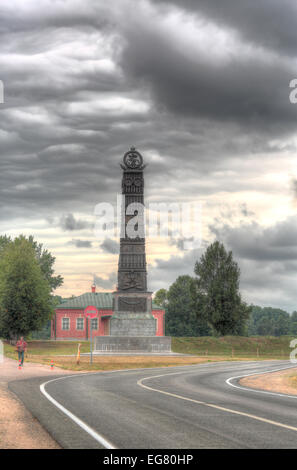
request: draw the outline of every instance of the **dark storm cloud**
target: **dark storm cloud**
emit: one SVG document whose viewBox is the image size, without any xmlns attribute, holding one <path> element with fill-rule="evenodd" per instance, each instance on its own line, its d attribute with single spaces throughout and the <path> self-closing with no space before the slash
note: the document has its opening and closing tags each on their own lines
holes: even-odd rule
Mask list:
<svg viewBox="0 0 297 470">
<path fill-rule="evenodd" d="M 261 260 L 259 261 L 242 259 L 238 260 L 241 271 L 241 276 L 240 287 L 245 299 L 251 303 L 266 306 L 273 306 L 283 308 L 289 312 L 295 311 L 297 306 L 296 297 L 296 278 L 297 262 L 291 264 L 291 270 L 288 271 L 287 264 L 281 261 L 265 263 Z"/>
<path fill-rule="evenodd" d="M 75 7 L 73 2 L 54 3 L 43 0 L 23 7 L 20 1 L 12 16 L 12 5 L 8 2 L 1 10 L 3 30 L 0 51 L 1 77 L 4 81 L 6 101 L 0 108 L 2 116 L 0 133 L 1 155 L 0 191 L 3 218 L 21 215 L 25 212 L 36 218 L 57 209 L 64 212 L 79 209 L 90 212 L 98 201 L 111 201 L 119 187 L 118 163 L 125 150 L 134 144 L 150 159 L 150 153 L 156 153 L 164 158 L 152 162 L 146 171 L 151 180 L 148 196 L 156 195 L 166 173 L 168 185 L 180 190 L 176 170 L 180 164 L 181 152 L 183 157 L 184 179 L 194 171 L 198 178 L 228 163 L 230 156 L 265 151 L 269 153 L 279 151 L 278 144 L 267 143 L 273 137 L 289 131 L 295 123 L 297 108 L 288 102 L 288 80 L 295 74 L 286 61 L 265 59 L 265 51 L 259 56 L 257 51 L 243 55 L 236 49 L 229 60 L 220 62 L 196 49 L 186 49 L 181 42 L 183 24 L 182 19 L 175 36 L 164 20 L 173 8 L 162 9 L 158 3 L 156 9 L 145 10 L 143 1 L 139 3 L 128 24 L 121 21 L 118 15 L 118 4 L 111 2 L 108 8 L 102 2 L 86 1 L 83 10 Z M 200 193 L 210 194 L 217 189 L 210 183 L 209 188 L 199 186 Z M 147 112 L 138 112 L 142 100 L 149 106 Z M 187 186 L 187 193 L 198 191 L 194 183 Z M 281 142 L 282 149 L 294 150 L 294 146 Z M 192 46 L 200 41 L 193 36 Z M 112 104 L 119 96 L 124 101 Z M 225 20 L 223 16 L 220 25 L 224 29 Z M 241 179 L 236 179 L 239 188 L 242 184 Z M 235 189 L 222 180 L 221 184 Z M 129 2 L 124 2 L 122 8 L 126 8 Z"/>
<path fill-rule="evenodd" d="M 256 222 L 245 224 L 235 228 L 227 225 L 219 228 L 214 226 L 209 227 L 218 239 L 224 241 L 237 257 L 245 259 L 267 262 L 293 260 L 297 260 L 297 217 L 291 217 L 283 221 L 275 224 L 267 228 L 264 228 Z"/>
<path fill-rule="evenodd" d="M 193 50 L 190 54 L 177 46 L 178 40 L 172 43 L 172 35 L 166 35 L 166 29 L 159 28 L 153 23 L 146 23 L 141 32 L 135 28 L 131 28 L 126 31 L 126 39 L 128 43 L 123 53 L 122 60 L 122 65 L 127 75 L 133 79 L 145 81 L 151 89 L 158 107 L 167 109 L 171 112 L 182 116 L 203 117 L 214 120 L 236 122 L 255 129 L 274 132 L 276 128 L 281 132 L 285 133 L 292 130 L 295 125 L 297 116 L 297 109 L 289 101 L 289 81 L 296 76 L 296 69 L 293 62 L 289 63 L 282 60 L 277 61 L 277 55 L 273 60 L 265 52 L 250 54 L 245 54 L 237 50 L 225 60 L 216 59 Z"/>
<path fill-rule="evenodd" d="M 185 251 L 183 256 L 177 256 L 175 255 L 170 257 L 169 260 L 157 259 L 154 265 L 149 266 L 148 273 L 148 283 L 149 289 L 155 291 L 161 288 L 167 288 L 176 280 L 178 276 L 184 275 L 186 274 L 194 277 L 194 270 L 195 262 L 199 260 L 203 250 L 201 247 L 201 249 L 197 249 Z"/>
<path fill-rule="evenodd" d="M 105 289 L 113 289 L 115 288 L 115 284 L 117 280 L 117 276 L 116 273 L 111 273 L 108 277 L 107 279 L 101 277 L 96 275 L 94 275 L 94 282 L 97 286 L 102 288 Z"/>
<path fill-rule="evenodd" d="M 194 268 L 195 262 L 199 259 L 202 252 L 199 248 L 195 250 L 189 251 L 183 256 L 172 256 L 169 260 L 157 259 L 155 266 L 158 270 L 166 270 L 172 271 L 178 275 L 180 275 L 186 271 L 186 274 L 189 274 L 189 269 L 192 274 L 194 273 Z"/>
<path fill-rule="evenodd" d="M 75 218 L 73 214 L 69 213 L 71 214 L 63 215 L 60 221 L 60 225 L 62 229 L 62 230 L 67 231 L 81 230 L 86 228 L 90 226 L 88 222 L 78 219 Z"/>
<path fill-rule="evenodd" d="M 113 254 L 118 254 L 119 252 L 119 243 L 111 239 L 107 238 L 100 244 L 100 246 L 105 252 Z"/>
<path fill-rule="evenodd" d="M 83 10 L 80 2 L 51 2 L 44 1 L 24 5 L 20 2 L 14 7 L 8 2 L 1 6 L 0 53 L 1 75 L 5 88 L 5 102 L 0 108 L 1 117 L 0 134 L 1 156 L 0 191 L 2 216 L 6 218 L 22 216 L 25 212 L 38 219 L 46 211 L 69 210 L 72 206 L 88 208 L 90 212 L 103 194 L 108 195 L 109 191 L 105 182 L 110 175 L 109 166 L 116 166 L 111 161 L 114 155 L 106 136 L 117 119 L 117 115 L 108 117 L 108 112 L 92 110 L 94 99 L 97 93 L 119 92 L 122 88 L 122 76 L 113 66 L 112 57 L 114 32 L 108 30 L 110 23 L 104 17 L 103 10 L 93 2 L 85 2 Z M 131 113 L 127 113 L 126 119 L 131 118 Z M 98 185 L 98 174 L 100 174 L 100 185 Z"/>
<path fill-rule="evenodd" d="M 91 248 L 92 246 L 92 242 L 87 240 L 74 239 L 68 243 L 74 245 L 78 248 Z"/>
<path fill-rule="evenodd" d="M 219 0 L 176 0 L 154 0 L 154 3 L 159 4 L 175 5 L 192 13 L 201 14 L 214 21 L 219 25 L 228 26 L 237 30 L 244 39 L 261 44 L 266 47 L 273 50 L 278 50 L 282 53 L 294 56 L 296 55 L 297 32 L 296 25 L 297 8 L 295 0 L 285 0 L 281 1 L 275 0 Z"/>
<path fill-rule="evenodd" d="M 63 2 L 54 2 L 46 0 L 39 2 L 41 8 L 36 8 L 38 3 L 30 2 L 26 6 L 20 2 L 16 2 L 16 6 L 9 2 L 1 8 L 1 21 L 0 34 L 15 32 L 14 33 L 27 31 L 41 30 L 47 27 L 59 28 L 64 27 L 82 27 L 89 28 L 101 26 L 105 25 L 104 18 L 93 15 L 96 11 L 94 3 L 86 1 L 83 9 L 78 7 L 82 4 L 75 0 L 71 2 L 67 1 Z"/>
<path fill-rule="evenodd" d="M 173 246 L 176 246 L 179 250 L 183 251 L 187 250 L 187 244 L 190 242 L 192 245 L 194 241 L 194 236 L 187 238 L 186 237 L 174 238 L 171 237 L 169 240 L 169 244 Z"/>
</svg>

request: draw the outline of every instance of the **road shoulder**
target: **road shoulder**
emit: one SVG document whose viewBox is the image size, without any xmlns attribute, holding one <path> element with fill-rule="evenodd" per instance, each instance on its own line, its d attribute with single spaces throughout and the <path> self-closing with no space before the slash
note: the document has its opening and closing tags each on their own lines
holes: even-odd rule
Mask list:
<svg viewBox="0 0 297 470">
<path fill-rule="evenodd" d="M 48 433 L 32 415 L 15 395 L 8 388 L 8 384 L 5 382 L 0 382 L 0 404 L 1 414 L 0 421 L 1 425 L 0 430 L 0 449 L 61 449 L 59 445 Z"/>
<path fill-rule="evenodd" d="M 240 379 L 239 384 L 249 388 L 262 390 L 280 393 L 291 395 L 297 395 L 297 388 L 294 384 L 294 378 L 297 374 L 297 368 L 290 368 L 292 369 L 257 375 L 250 376 Z"/>
<path fill-rule="evenodd" d="M 53 373 L 49 367 L 25 362 L 24 367 L 20 371 L 18 368 L 18 362 L 9 358 L 5 358 L 3 363 L 0 364 L 0 407 L 1 411 L 0 422 L 0 449 L 61 449 L 61 447 L 56 441 L 45 429 L 26 407 L 15 392 L 11 390 L 10 383 L 16 383 L 16 389 L 21 388 L 23 379 L 29 379 L 34 377 L 47 376 L 51 377 Z M 55 369 L 55 374 L 64 375 L 68 372 Z"/>
</svg>

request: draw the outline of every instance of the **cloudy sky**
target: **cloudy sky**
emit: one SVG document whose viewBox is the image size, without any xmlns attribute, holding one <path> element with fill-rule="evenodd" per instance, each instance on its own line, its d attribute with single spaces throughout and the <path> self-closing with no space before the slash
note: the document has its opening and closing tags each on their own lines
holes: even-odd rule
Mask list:
<svg viewBox="0 0 297 470">
<path fill-rule="evenodd" d="M 290 81 L 297 76 L 297 6 L 294 0 L 124 0 L 2 0 L 0 6 L 0 78 L 4 84 L 4 103 L 0 105 L 0 157 L 1 234 L 31 234 L 56 256 L 56 271 L 66 279 L 57 294 L 68 296 L 88 291 L 94 277 L 100 290 L 111 290 L 115 285 L 118 254 L 117 238 L 108 233 L 105 238 L 99 238 L 94 231 L 94 208 L 98 203 L 107 202 L 115 205 L 121 177 L 119 161 L 132 144 L 139 149 L 148 165 L 146 172 L 146 202 L 202 203 L 202 247 L 185 251 L 181 237 L 147 239 L 150 290 L 168 286 L 181 274 L 193 274 L 194 263 L 208 243 L 218 238 L 232 251 L 241 268 L 241 288 L 244 299 L 255 304 L 276 306 L 292 311 L 297 308 L 297 104 L 289 103 Z"/>
</svg>

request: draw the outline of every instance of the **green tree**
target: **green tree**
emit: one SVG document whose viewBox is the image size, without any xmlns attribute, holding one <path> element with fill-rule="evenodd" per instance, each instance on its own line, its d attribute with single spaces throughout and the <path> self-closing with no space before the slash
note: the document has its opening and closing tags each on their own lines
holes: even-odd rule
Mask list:
<svg viewBox="0 0 297 470">
<path fill-rule="evenodd" d="M 30 334 L 30 338 L 33 339 L 50 339 L 51 335 L 51 320 L 47 320 L 41 329 L 32 331 Z M 60 296 L 56 295 L 51 295 L 52 310 L 54 311 L 57 306 L 58 305 L 62 303 L 64 299 Z"/>
<path fill-rule="evenodd" d="M 168 293 L 166 289 L 162 288 L 156 292 L 156 293 L 153 300 L 155 304 L 163 308 L 166 308 L 168 301 L 167 297 Z"/>
<path fill-rule="evenodd" d="M 209 246 L 198 262 L 196 262 L 194 272 L 198 276 L 195 283 L 195 293 L 196 305 L 201 306 L 197 312 L 198 317 L 202 317 L 210 324 L 217 334 L 226 335 L 243 335 L 246 331 L 246 325 L 251 309 L 246 303 L 242 301 L 239 291 L 239 286 L 240 270 L 237 263 L 233 259 L 232 251 L 227 252 L 223 244 L 217 241 Z"/>
<path fill-rule="evenodd" d="M 268 307 L 252 306 L 252 311 L 249 319 L 248 326 L 248 334 L 251 335 L 279 336 L 289 334 L 291 331 L 293 335 L 292 329 L 296 318 L 293 314 L 291 318 L 289 313 L 283 310 L 278 308 Z"/>
<path fill-rule="evenodd" d="M 27 240 L 32 246 L 34 250 L 36 258 L 40 266 L 45 279 L 47 280 L 50 286 L 52 292 L 58 287 L 63 284 L 63 278 L 59 275 L 55 276 L 53 267 L 55 262 L 55 258 L 48 250 L 44 249 L 42 244 L 35 241 L 33 236 L 31 235 L 27 238 L 22 235 L 19 236 Z M 6 247 L 13 242 L 11 238 L 5 235 L 0 237 L 0 258 L 3 253 Z"/>
<path fill-rule="evenodd" d="M 279 308 L 277 314 L 274 320 L 274 335 L 276 336 L 280 336 L 289 334 L 290 328 L 290 317 L 289 313 L 280 309 Z"/>
<path fill-rule="evenodd" d="M 297 311 L 293 311 L 293 312 L 290 319 L 290 334 L 295 335 L 297 335 Z"/>
<path fill-rule="evenodd" d="M 8 243 L 6 247 L 3 251 L 0 258 L 0 328 L 2 336 L 12 339 L 20 335 L 26 335 L 35 330 L 41 329 L 46 322 L 50 317 L 53 311 L 51 295 L 51 286 L 45 277 L 40 265 L 36 258 L 36 254 L 31 242 L 21 235 L 13 241 Z"/>
<path fill-rule="evenodd" d="M 11 238 L 5 235 L 4 236 L 0 236 L 0 257 L 1 255 L 2 254 L 4 250 L 11 241 Z"/>
<path fill-rule="evenodd" d="M 55 258 L 48 250 L 44 249 L 42 244 L 34 240 L 33 236 L 29 236 L 28 239 L 34 249 L 36 258 L 41 268 L 43 274 L 45 278 L 48 282 L 50 286 L 52 292 L 58 287 L 63 284 L 63 279 L 60 275 L 54 276 L 54 269 L 53 267 L 55 262 Z"/>
<path fill-rule="evenodd" d="M 206 336 L 211 334 L 211 330 L 207 324 L 203 319 L 198 319 L 194 307 L 193 309 L 192 292 L 192 288 L 193 278 L 187 275 L 183 275 L 178 277 L 174 283 L 169 288 L 167 296 L 168 302 L 165 320 L 166 334 L 173 336 Z"/>
</svg>

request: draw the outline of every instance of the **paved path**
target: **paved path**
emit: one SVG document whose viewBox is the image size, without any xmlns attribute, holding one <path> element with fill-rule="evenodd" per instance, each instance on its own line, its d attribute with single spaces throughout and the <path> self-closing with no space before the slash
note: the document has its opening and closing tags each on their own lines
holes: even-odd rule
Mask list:
<svg viewBox="0 0 297 470">
<path fill-rule="evenodd" d="M 46 380 L 35 379 L 24 382 L 21 388 L 18 382 L 11 382 L 10 386 L 21 398 L 60 444 L 63 448 L 103 448 L 105 441 L 113 447 L 126 449 L 137 448 L 232 448 L 297 448 L 297 399 L 276 395 L 240 389 L 231 386 L 225 381 L 231 377 L 268 371 L 293 366 L 287 361 L 267 361 L 263 362 L 226 362 L 169 368 L 147 369 L 79 375 L 52 381 L 44 386 L 44 391 L 64 409 L 59 409 L 41 393 L 40 386 Z M 64 413 L 71 413 L 79 422 L 80 426 Z M 237 378 L 230 382 L 237 385 Z"/>
<path fill-rule="evenodd" d="M 24 368 L 18 371 L 18 362 L 8 358 L 5 358 L 3 363 L 0 364 L 0 449 L 56 449 L 60 448 L 59 444 L 56 442 L 9 389 L 9 382 L 13 381 L 20 384 L 20 388 L 24 379 L 30 379 L 38 377 L 43 377 L 45 379 L 49 377 L 65 375 L 65 371 L 56 369 L 54 373 L 49 367 L 33 363 L 25 363 Z"/>
<path fill-rule="evenodd" d="M 4 362 L 0 364 L 0 382 L 6 382 L 18 380 L 23 380 L 29 378 L 38 377 L 43 376 L 43 377 L 69 374 L 69 372 L 61 369 L 55 368 L 51 370 L 50 366 L 40 364 L 36 363 L 24 362 L 24 366 L 20 371 L 18 368 L 18 361 L 8 358 L 4 358 Z"/>
</svg>

